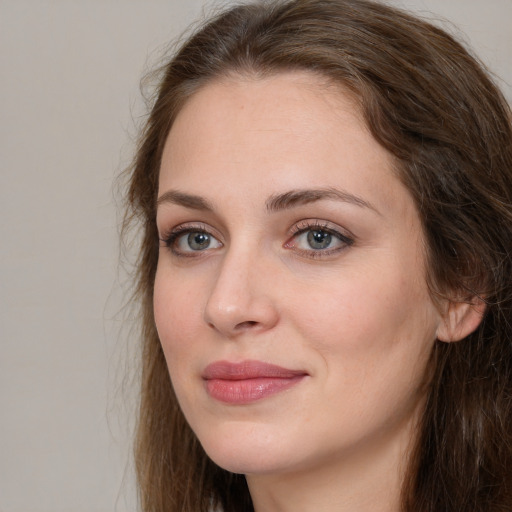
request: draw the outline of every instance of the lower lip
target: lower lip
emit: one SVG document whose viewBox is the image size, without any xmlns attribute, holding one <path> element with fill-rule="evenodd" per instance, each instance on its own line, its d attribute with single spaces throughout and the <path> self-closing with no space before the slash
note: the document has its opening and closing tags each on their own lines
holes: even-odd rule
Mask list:
<svg viewBox="0 0 512 512">
<path fill-rule="evenodd" d="M 205 381 L 206 389 L 209 395 L 216 400 L 229 404 L 238 405 L 248 404 L 271 396 L 285 390 L 289 389 L 297 384 L 303 379 L 305 375 L 298 375 L 296 376 L 283 378 L 269 377 L 262 377 L 238 380 L 210 379 Z"/>
</svg>

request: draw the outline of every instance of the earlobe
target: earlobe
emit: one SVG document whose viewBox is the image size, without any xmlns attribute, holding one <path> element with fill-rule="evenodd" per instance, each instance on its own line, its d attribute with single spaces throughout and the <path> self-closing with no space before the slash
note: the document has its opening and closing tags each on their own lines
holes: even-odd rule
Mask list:
<svg viewBox="0 0 512 512">
<path fill-rule="evenodd" d="M 482 298 L 474 297 L 472 302 L 450 302 L 439 326 L 437 330 L 437 339 L 446 342 L 455 342 L 461 340 L 476 330 L 481 322 L 487 306 Z"/>
</svg>

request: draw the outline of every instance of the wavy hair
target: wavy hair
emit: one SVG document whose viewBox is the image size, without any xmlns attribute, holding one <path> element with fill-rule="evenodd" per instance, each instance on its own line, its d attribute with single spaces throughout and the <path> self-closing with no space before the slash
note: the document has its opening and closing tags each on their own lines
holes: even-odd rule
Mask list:
<svg viewBox="0 0 512 512">
<path fill-rule="evenodd" d="M 486 301 L 486 313 L 477 331 L 458 343 L 436 342 L 430 360 L 426 406 L 419 425 L 402 488 L 402 510 L 413 512 L 503 512 L 512 508 L 512 134 L 510 108 L 482 65 L 454 38 L 433 25 L 385 4 L 366 0 L 283 0 L 234 6 L 204 23 L 171 57 L 162 70 L 155 100 L 140 138 L 136 156 L 129 172 L 125 229 L 135 223 L 142 228 L 136 289 L 141 308 L 142 344 L 142 386 L 136 445 L 136 466 L 143 512 L 206 512 L 213 509 L 228 512 L 253 511 L 245 478 L 219 468 L 208 458 L 183 417 L 174 394 L 153 319 L 152 294 L 158 255 L 158 239 L 155 222 L 159 167 L 164 144 L 179 109 L 195 91 L 217 77 L 230 74 L 265 76 L 292 70 L 309 70 L 345 87 L 356 95 L 367 125 L 376 140 L 394 156 L 397 174 L 415 199 L 427 242 L 428 283 L 433 297 L 450 296 L 466 302 L 477 296 Z"/>
</svg>

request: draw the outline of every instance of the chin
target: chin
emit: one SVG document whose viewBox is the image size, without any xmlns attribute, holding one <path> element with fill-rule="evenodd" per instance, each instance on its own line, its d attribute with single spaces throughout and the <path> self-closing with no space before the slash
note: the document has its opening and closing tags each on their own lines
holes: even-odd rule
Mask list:
<svg viewBox="0 0 512 512">
<path fill-rule="evenodd" d="M 284 464 L 282 456 L 277 460 L 271 454 L 259 450 L 249 453 L 245 452 L 231 453 L 207 452 L 208 456 L 220 467 L 232 473 L 248 475 L 259 475 L 280 473 L 289 471 L 291 464 Z"/>
<path fill-rule="evenodd" d="M 208 456 L 220 467 L 233 473 L 246 474 L 264 474 L 283 471 L 291 462 L 291 449 L 283 439 L 279 439 L 270 432 L 266 432 L 258 425 L 244 425 L 241 429 L 240 425 L 235 429 L 225 429 L 223 433 L 211 431 L 206 436 L 199 433 L 198 438 Z"/>
</svg>

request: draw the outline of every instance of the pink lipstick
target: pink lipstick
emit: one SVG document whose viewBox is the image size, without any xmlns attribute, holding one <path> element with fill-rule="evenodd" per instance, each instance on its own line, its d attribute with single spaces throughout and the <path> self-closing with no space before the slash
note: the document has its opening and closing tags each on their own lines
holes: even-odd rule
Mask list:
<svg viewBox="0 0 512 512">
<path fill-rule="evenodd" d="M 233 363 L 226 361 L 218 361 L 207 366 L 202 374 L 207 392 L 212 398 L 225 403 L 236 405 L 247 404 L 270 396 L 290 388 L 297 384 L 308 374 L 302 370 L 292 370 L 259 361 L 248 360 L 238 363 Z"/>
</svg>

